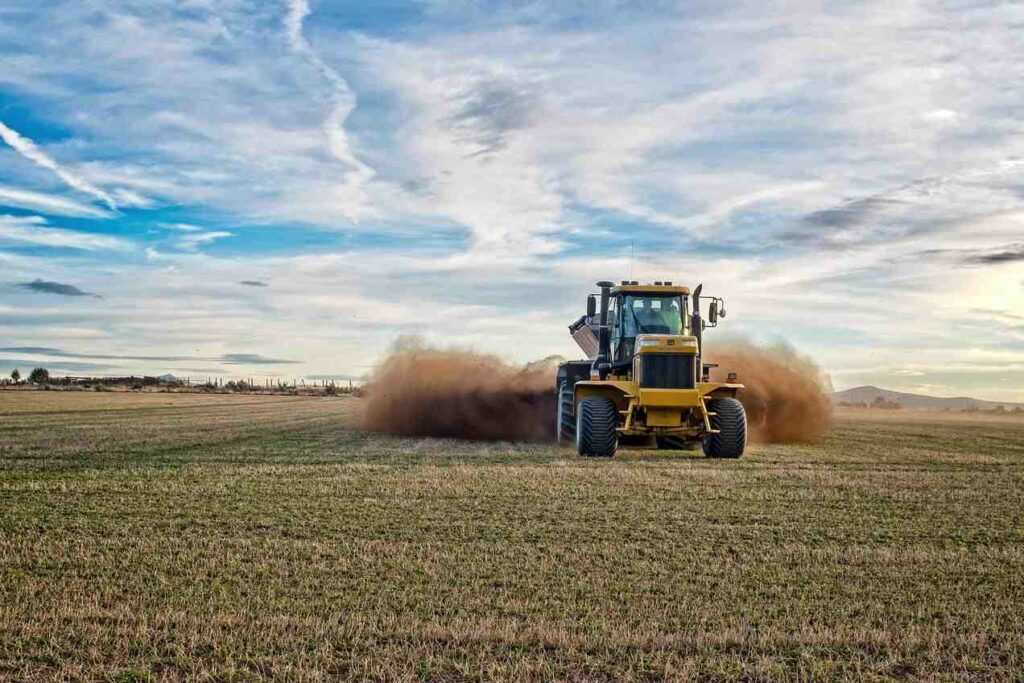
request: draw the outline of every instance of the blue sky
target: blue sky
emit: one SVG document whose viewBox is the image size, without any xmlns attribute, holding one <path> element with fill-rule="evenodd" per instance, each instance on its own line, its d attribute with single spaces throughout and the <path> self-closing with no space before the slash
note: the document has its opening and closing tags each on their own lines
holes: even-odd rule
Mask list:
<svg viewBox="0 0 1024 683">
<path fill-rule="evenodd" d="M 821 362 L 839 388 L 871 383 L 904 390 L 1024 401 L 1024 92 L 1024 6 L 1012 2 L 766 3 L 475 2 L 471 0 L 352 2 L 206 0 L 54 2 L 7 0 L 0 9 L 0 367 L 37 364 L 85 374 L 133 372 L 236 376 L 362 376 L 403 333 L 491 352 L 514 362 L 577 353 L 565 330 L 597 279 L 674 279 L 728 298 L 729 319 L 708 341 L 731 334 L 765 342 L 786 341 Z"/>
</svg>

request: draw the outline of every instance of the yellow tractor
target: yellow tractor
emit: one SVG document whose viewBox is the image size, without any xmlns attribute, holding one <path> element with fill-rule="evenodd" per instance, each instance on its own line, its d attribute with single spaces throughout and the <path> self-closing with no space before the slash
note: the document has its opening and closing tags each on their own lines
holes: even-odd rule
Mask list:
<svg viewBox="0 0 1024 683">
<path fill-rule="evenodd" d="M 725 313 L 722 298 L 704 297 L 708 304 L 708 320 L 701 318 L 701 284 L 693 290 L 667 282 L 640 285 L 638 281 L 623 281 L 618 285 L 605 281 L 596 283 L 601 293 L 588 296 L 587 313 L 568 328 L 589 359 L 562 363 L 557 370 L 557 434 L 561 444 L 574 443 L 579 455 L 591 457 L 612 457 L 621 438 L 640 441 L 653 439 L 659 448 L 686 449 L 701 443 L 706 456 L 714 458 L 740 458 L 746 445 L 746 417 L 743 406 L 736 398 L 743 385 L 736 382 L 736 374 L 728 373 L 727 382 L 710 382 L 710 370 L 714 365 L 702 362 L 704 328 L 716 326 Z"/>
</svg>

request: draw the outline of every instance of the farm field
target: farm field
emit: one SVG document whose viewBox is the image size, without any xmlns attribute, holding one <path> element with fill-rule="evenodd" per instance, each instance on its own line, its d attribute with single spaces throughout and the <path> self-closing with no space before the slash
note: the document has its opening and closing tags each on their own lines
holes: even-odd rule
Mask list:
<svg viewBox="0 0 1024 683">
<path fill-rule="evenodd" d="M 0 680 L 230 680 L 415 679 L 473 680 L 574 679 L 1016 679 L 1024 667 L 1024 418 L 842 411 L 830 437 L 812 445 L 751 445 L 741 461 L 708 461 L 697 453 L 623 449 L 615 460 L 588 460 L 548 443 L 487 443 L 389 437 L 351 429 L 360 399 L 229 395 L 0 392 Z"/>
</svg>

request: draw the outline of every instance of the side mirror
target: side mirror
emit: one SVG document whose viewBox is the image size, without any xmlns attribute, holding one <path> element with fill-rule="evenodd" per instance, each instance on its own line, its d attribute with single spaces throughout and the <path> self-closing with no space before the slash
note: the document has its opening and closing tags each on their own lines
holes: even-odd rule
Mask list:
<svg viewBox="0 0 1024 683">
<path fill-rule="evenodd" d="M 718 300 L 712 300 L 710 304 L 708 318 L 709 322 L 712 326 L 717 323 L 719 314 L 718 309 Z"/>
<path fill-rule="evenodd" d="M 586 315 L 590 318 L 595 317 L 597 308 L 596 299 L 596 295 L 592 294 L 588 296 L 587 303 Z"/>
</svg>

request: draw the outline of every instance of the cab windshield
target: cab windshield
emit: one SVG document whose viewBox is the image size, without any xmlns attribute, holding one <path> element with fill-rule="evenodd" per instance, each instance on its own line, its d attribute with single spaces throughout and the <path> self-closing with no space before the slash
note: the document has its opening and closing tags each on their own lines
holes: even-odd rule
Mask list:
<svg viewBox="0 0 1024 683">
<path fill-rule="evenodd" d="M 639 296 L 627 295 L 622 298 L 621 322 L 622 326 L 622 338 L 633 338 L 640 334 L 661 334 L 680 335 L 684 333 L 686 302 L 680 295 L 664 296 Z"/>
</svg>

